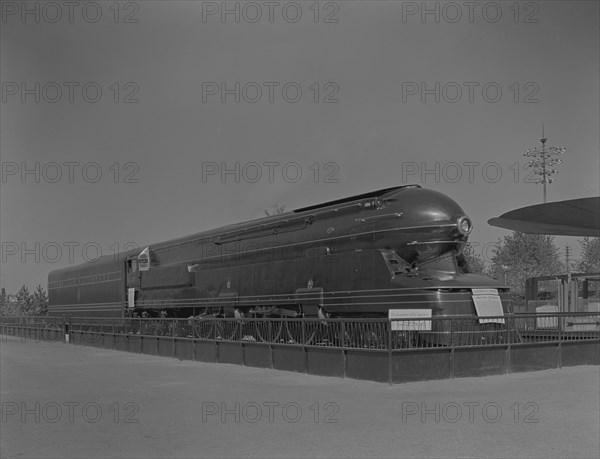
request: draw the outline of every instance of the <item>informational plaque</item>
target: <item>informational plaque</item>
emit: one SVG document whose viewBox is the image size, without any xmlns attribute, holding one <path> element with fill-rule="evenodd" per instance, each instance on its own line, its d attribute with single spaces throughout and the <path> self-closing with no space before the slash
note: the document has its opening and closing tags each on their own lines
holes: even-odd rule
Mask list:
<svg viewBox="0 0 600 459">
<path fill-rule="evenodd" d="M 150 249 L 151 248 L 147 247 L 138 255 L 138 266 L 140 271 L 147 271 L 150 269 L 151 261 L 151 256 Z"/>
<path fill-rule="evenodd" d="M 545 314 L 556 315 L 559 310 L 557 305 L 548 305 L 550 304 L 536 307 L 536 314 L 539 314 L 541 316 L 536 317 L 536 327 L 542 329 L 554 329 L 558 328 L 558 316 L 544 316 Z"/>
<path fill-rule="evenodd" d="M 431 331 L 431 325 L 432 309 L 390 309 L 388 316 L 391 321 L 391 331 L 405 331 L 418 330 Z M 394 319 L 416 319 L 414 320 L 392 320 Z M 424 320 L 417 320 L 419 319 L 426 319 Z"/>
<path fill-rule="evenodd" d="M 488 323 L 505 323 L 504 318 L 491 318 L 487 319 L 484 317 L 496 316 L 500 316 L 504 315 L 501 300 L 499 295 L 497 289 L 472 289 L 472 296 L 479 319 L 479 324 Z"/>
<path fill-rule="evenodd" d="M 579 331 L 600 331 L 600 323 L 597 316 L 574 316 L 567 318 L 566 326 L 566 330 Z"/>
<path fill-rule="evenodd" d="M 128 288 L 128 307 L 130 308 L 134 308 L 135 306 L 135 288 Z"/>
</svg>

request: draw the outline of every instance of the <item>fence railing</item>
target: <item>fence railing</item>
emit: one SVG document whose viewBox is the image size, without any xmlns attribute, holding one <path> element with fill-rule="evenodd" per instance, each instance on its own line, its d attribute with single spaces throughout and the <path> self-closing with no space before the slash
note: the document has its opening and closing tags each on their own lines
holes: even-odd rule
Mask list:
<svg viewBox="0 0 600 459">
<path fill-rule="evenodd" d="M 8 334 L 18 336 L 23 340 L 51 340 L 137 353 L 175 357 L 180 359 L 212 363 L 226 363 L 327 376 L 345 377 L 391 383 L 531 371 L 577 365 L 600 365 L 600 313 L 550 314 L 517 314 L 482 318 L 461 316 L 408 319 L 223 319 L 216 318 L 158 319 L 143 318 L 118 319 L 35 317 L 0 317 L 1 340 L 6 342 Z"/>
<path fill-rule="evenodd" d="M 499 316 L 482 317 L 449 316 L 413 319 L 280 319 L 276 318 L 260 319 L 191 318 L 186 319 L 148 318 L 70 318 L 48 317 L 0 317 L 1 334 L 17 334 L 16 330 L 36 330 L 40 333 L 51 331 L 63 333 L 67 336 L 71 333 L 78 333 L 91 338 L 94 334 L 137 335 L 149 337 L 167 337 L 228 342 L 250 342 L 285 345 L 317 346 L 321 347 L 390 350 L 421 349 L 445 347 L 476 347 L 537 342 L 556 342 L 600 339 L 600 313 L 555 313 L 551 314 L 515 314 Z"/>
</svg>

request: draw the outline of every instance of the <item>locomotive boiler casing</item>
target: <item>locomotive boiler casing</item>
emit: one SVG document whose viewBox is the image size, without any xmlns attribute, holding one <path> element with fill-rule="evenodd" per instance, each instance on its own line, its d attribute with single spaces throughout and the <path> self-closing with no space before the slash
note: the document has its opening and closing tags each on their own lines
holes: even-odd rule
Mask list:
<svg viewBox="0 0 600 459">
<path fill-rule="evenodd" d="M 495 280 L 466 272 L 458 260 L 471 228 L 470 221 L 458 204 L 444 194 L 413 185 L 390 188 L 200 233 L 153 245 L 112 261 L 106 260 L 92 268 L 86 264 L 53 272 L 49 276 L 49 290 L 53 311 L 59 313 L 125 315 L 133 310 L 148 310 L 152 316 L 165 309 L 172 316 L 206 315 L 267 317 L 271 316 L 312 317 L 324 314 L 333 317 L 386 317 L 390 309 L 431 309 L 435 315 L 476 314 L 471 294 L 471 288 L 499 289 L 505 311 L 509 310 L 507 287 Z M 94 294 L 105 303 L 120 302 L 119 312 L 97 305 L 83 305 L 82 301 L 93 303 Z M 111 279 L 85 278 L 96 272 Z"/>
</svg>

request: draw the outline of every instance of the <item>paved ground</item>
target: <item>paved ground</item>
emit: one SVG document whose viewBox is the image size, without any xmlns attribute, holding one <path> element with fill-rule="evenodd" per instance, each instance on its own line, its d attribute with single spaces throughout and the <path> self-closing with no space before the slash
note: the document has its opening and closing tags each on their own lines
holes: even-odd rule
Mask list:
<svg viewBox="0 0 600 459">
<path fill-rule="evenodd" d="M 600 457 L 600 367 L 587 366 L 501 376 L 388 385 L 226 365 L 207 364 L 55 343 L 26 341 L 5 336 L 0 344 L 1 457 L 412 457 Z"/>
</svg>

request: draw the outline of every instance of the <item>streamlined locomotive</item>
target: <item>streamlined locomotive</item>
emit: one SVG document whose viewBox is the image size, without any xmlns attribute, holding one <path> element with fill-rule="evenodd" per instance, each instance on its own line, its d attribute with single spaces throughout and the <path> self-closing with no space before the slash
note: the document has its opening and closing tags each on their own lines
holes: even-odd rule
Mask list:
<svg viewBox="0 0 600 459">
<path fill-rule="evenodd" d="M 195 234 L 148 246 L 131 253 L 103 257 L 95 262 L 53 271 L 48 275 L 49 311 L 51 315 L 127 317 L 135 313 L 140 315 L 178 317 L 352 317 L 388 317 L 389 310 L 416 309 L 431 310 L 431 315 L 477 315 L 472 289 L 492 289 L 500 295 L 503 313 L 510 312 L 508 286 L 485 276 L 471 273 L 461 252 L 472 230 L 472 222 L 458 204 L 444 194 L 415 185 L 384 189 Z"/>
</svg>

